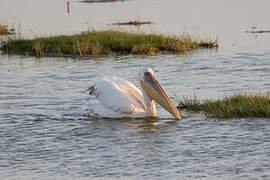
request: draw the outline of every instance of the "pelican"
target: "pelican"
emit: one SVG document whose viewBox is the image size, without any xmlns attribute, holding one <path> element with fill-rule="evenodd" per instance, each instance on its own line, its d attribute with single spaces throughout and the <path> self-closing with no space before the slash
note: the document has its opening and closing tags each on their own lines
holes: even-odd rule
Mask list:
<svg viewBox="0 0 270 180">
<path fill-rule="evenodd" d="M 116 118 L 121 118 L 128 117 L 132 118 L 147 117 L 156 117 L 157 113 L 155 103 L 155 101 L 165 109 L 177 119 L 180 120 L 182 119 L 180 114 L 170 98 L 163 89 L 157 80 L 154 71 L 150 68 L 143 68 L 139 73 L 139 81 L 142 89 L 141 91 L 138 89 L 130 82 L 121 78 L 115 77 L 106 77 L 101 79 L 88 88 L 89 94 L 96 97 L 96 99 L 90 102 L 90 112 L 98 115 L 103 117 Z"/>
</svg>

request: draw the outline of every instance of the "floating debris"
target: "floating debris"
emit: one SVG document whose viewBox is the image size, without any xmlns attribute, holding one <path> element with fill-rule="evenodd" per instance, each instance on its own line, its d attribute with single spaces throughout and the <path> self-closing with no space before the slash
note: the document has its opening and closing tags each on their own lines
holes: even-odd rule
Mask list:
<svg viewBox="0 0 270 180">
<path fill-rule="evenodd" d="M 270 33 L 270 30 L 253 30 L 251 31 L 244 31 L 247 33 Z"/>
<path fill-rule="evenodd" d="M 70 12 L 70 1 L 67 1 L 67 14 L 71 13 Z"/>
<path fill-rule="evenodd" d="M 115 2 L 122 1 L 122 2 L 125 0 L 82 0 L 78 2 L 85 3 L 104 3 Z"/>
<path fill-rule="evenodd" d="M 250 28 L 253 30 L 248 30 L 244 32 L 248 33 L 270 33 L 270 30 L 258 30 L 258 27 L 255 25 L 254 25 Z"/>
<path fill-rule="evenodd" d="M 112 23 L 112 25 L 140 25 L 153 24 L 153 22 L 149 21 L 139 21 L 135 20 L 135 21 L 124 22 Z"/>
</svg>

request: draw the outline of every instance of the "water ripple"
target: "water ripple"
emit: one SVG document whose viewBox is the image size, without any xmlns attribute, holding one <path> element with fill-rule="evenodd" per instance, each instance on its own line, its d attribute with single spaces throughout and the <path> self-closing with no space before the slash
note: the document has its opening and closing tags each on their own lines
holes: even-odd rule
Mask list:
<svg viewBox="0 0 270 180">
<path fill-rule="evenodd" d="M 114 178 L 133 179 L 193 179 L 262 178 L 269 179 L 270 162 L 270 152 L 269 148 L 270 124 L 268 119 L 233 119 L 225 121 L 211 120 L 200 114 L 196 115 L 183 112 L 184 121 L 174 121 L 168 113 L 158 106 L 158 119 L 106 119 L 87 116 L 88 97 L 85 89 L 99 77 L 113 74 L 119 76 L 124 76 L 135 84 L 139 85 L 137 78 L 138 69 L 144 66 L 151 66 L 156 70 L 158 78 L 170 96 L 178 96 L 191 95 L 195 92 L 202 98 L 217 98 L 240 91 L 256 92 L 260 90 L 265 91 L 269 89 L 269 64 L 268 60 L 270 52 L 263 55 L 242 52 L 229 56 L 221 54 L 198 57 L 194 55 L 187 56 L 177 55 L 164 55 L 152 57 L 129 56 L 122 58 L 112 57 L 112 59 L 98 61 L 86 60 L 72 62 L 59 60 L 51 59 L 40 60 L 38 65 L 31 59 L 26 59 L 19 78 L 17 72 L 2 73 L 0 91 L 0 137 L 0 177 L 18 179 L 21 175 L 27 179 L 45 179 L 49 177 L 53 179 L 60 177 L 71 179 L 78 178 L 95 179 L 110 177 Z M 10 66 L 6 56 L 1 56 L 2 66 Z M 178 98 L 174 98 L 176 104 Z M 163 64 L 165 60 L 167 67 Z"/>
</svg>

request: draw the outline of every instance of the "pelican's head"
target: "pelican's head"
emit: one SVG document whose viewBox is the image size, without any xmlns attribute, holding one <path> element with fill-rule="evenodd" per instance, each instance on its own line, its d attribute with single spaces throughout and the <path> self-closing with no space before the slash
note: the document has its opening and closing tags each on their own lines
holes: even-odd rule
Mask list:
<svg viewBox="0 0 270 180">
<path fill-rule="evenodd" d="M 141 70 L 139 74 L 139 79 L 142 87 L 150 98 L 151 99 L 155 101 L 159 104 L 170 113 L 177 119 L 180 120 L 182 119 L 180 114 L 179 112 L 173 103 L 170 97 L 168 96 L 159 83 L 156 78 L 156 76 L 154 72 L 151 68 L 145 68 Z"/>
</svg>

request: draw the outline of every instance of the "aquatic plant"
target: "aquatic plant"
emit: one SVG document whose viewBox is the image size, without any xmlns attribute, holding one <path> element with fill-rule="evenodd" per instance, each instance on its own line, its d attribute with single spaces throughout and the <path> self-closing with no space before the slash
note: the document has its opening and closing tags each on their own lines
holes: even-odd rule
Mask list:
<svg viewBox="0 0 270 180">
<path fill-rule="evenodd" d="M 182 101 L 178 106 L 178 108 L 184 110 L 195 113 L 202 112 L 206 117 L 213 118 L 223 119 L 228 118 L 236 118 L 259 117 L 265 117 L 270 118 L 270 92 L 265 95 L 259 94 L 254 95 L 242 94 L 236 94 L 232 96 L 227 96 L 220 100 L 205 100 L 201 101 L 197 98 L 193 99 L 186 98 L 183 103 Z"/>
<path fill-rule="evenodd" d="M 73 35 L 64 35 L 48 37 L 41 37 L 33 39 L 17 39 L 11 38 L 4 42 L 0 48 L 4 53 L 13 54 L 19 54 L 41 56 L 82 56 L 97 55 L 104 54 L 102 55 L 115 54 L 150 54 L 152 55 L 159 52 L 171 52 L 177 53 L 201 47 L 206 48 L 218 47 L 217 41 L 210 41 L 194 40 L 190 35 L 174 36 L 167 36 L 160 34 L 154 34 L 134 33 L 121 31 L 107 30 L 105 31 L 91 31 Z"/>
</svg>

